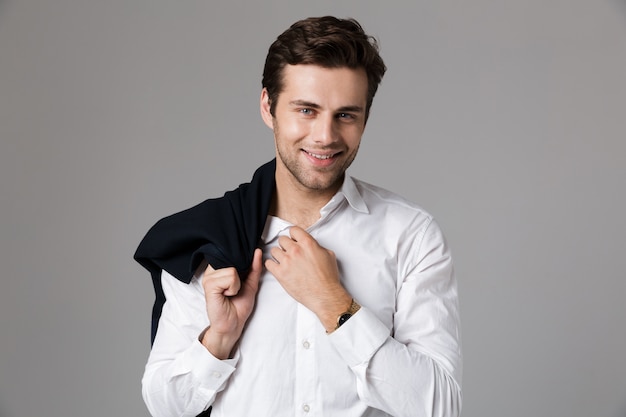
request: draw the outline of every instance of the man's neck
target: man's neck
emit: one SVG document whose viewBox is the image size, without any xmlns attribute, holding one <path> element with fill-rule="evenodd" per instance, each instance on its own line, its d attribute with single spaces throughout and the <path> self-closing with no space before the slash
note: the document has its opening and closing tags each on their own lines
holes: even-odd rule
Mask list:
<svg viewBox="0 0 626 417">
<path fill-rule="evenodd" d="M 317 190 L 311 190 L 289 184 L 284 184 L 277 177 L 276 184 L 276 188 L 270 210 L 270 214 L 280 218 L 294 225 L 296 225 L 306 230 L 320 218 L 320 210 L 327 204 L 337 191 L 337 189 L 319 191 Z"/>
</svg>

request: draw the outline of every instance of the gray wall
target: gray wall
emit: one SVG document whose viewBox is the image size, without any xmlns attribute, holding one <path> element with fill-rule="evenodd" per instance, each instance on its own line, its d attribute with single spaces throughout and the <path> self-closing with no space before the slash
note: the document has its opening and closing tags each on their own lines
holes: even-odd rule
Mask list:
<svg viewBox="0 0 626 417">
<path fill-rule="evenodd" d="M 239 2 L 124 0 L 0 0 L 0 417 L 147 416 L 140 394 L 140 379 L 149 348 L 149 317 L 153 295 L 148 274 L 132 261 L 133 250 L 149 226 L 159 218 L 247 181 L 255 167 L 272 157 L 271 135 L 258 114 L 261 69 L 268 45 L 294 20 L 312 15 L 356 16 L 367 30 L 379 38 L 389 70 L 376 98 L 367 133 L 351 174 L 399 192 L 427 208 L 440 220 L 454 251 L 460 283 L 465 351 L 464 417 L 539 416 L 626 417 L 626 257 L 624 250 L 626 199 L 626 1 L 551 0 L 438 2 L 290 1 Z"/>
</svg>

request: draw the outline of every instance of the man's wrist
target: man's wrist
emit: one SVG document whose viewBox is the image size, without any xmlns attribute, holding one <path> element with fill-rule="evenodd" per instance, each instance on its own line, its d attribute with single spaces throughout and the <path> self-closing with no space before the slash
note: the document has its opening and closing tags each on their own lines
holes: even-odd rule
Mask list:
<svg viewBox="0 0 626 417">
<path fill-rule="evenodd" d="M 200 343 L 216 358 L 222 360 L 230 359 L 235 346 L 239 338 L 234 338 L 223 335 L 217 335 L 212 332 L 209 325 L 200 335 L 199 338 Z"/>
<path fill-rule="evenodd" d="M 342 326 L 347 320 L 351 318 L 354 314 L 360 310 L 361 307 L 353 298 L 350 307 L 344 313 L 340 314 L 338 318 L 337 319 L 337 324 L 335 330 Z"/>
<path fill-rule="evenodd" d="M 327 333 L 331 333 L 333 331 L 337 328 L 338 318 L 349 309 L 353 302 L 353 298 L 346 292 L 333 301 L 334 302 L 329 302 L 323 316 L 319 317 Z"/>
</svg>

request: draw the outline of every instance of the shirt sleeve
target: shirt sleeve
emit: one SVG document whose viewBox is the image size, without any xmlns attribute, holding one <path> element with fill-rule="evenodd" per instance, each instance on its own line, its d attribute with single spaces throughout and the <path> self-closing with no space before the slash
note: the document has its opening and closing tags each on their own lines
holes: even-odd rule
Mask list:
<svg viewBox="0 0 626 417">
<path fill-rule="evenodd" d="M 216 394 L 224 388 L 237 363 L 238 357 L 223 361 L 216 358 L 199 342 L 198 337 L 203 330 L 209 324 L 204 305 L 204 298 L 198 278 L 194 278 L 190 284 L 182 283 L 163 270 L 162 275 L 162 285 L 166 299 L 160 319 L 157 333 L 147 362 L 142 380 L 142 394 L 147 407 L 153 417 L 177 416 L 195 417 L 210 406 L 215 399 Z"/>
<path fill-rule="evenodd" d="M 408 258 L 399 269 L 402 279 L 398 293 L 393 329 L 389 329 L 371 310 L 364 306 L 340 328 L 329 335 L 331 342 L 354 373 L 359 397 L 370 406 L 394 416 L 455 417 L 460 415 L 462 399 L 461 389 L 462 365 L 458 295 L 451 255 L 442 232 L 435 222 L 431 221 L 420 238 L 415 239 L 408 251 Z"/>
</svg>

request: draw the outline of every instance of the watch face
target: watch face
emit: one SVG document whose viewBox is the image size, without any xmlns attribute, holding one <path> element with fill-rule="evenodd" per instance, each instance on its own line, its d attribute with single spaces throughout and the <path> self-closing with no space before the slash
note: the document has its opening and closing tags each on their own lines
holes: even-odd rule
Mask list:
<svg viewBox="0 0 626 417">
<path fill-rule="evenodd" d="M 338 327 L 339 327 L 345 323 L 345 322 L 353 315 L 349 313 L 345 313 L 341 315 L 338 320 Z"/>
</svg>

